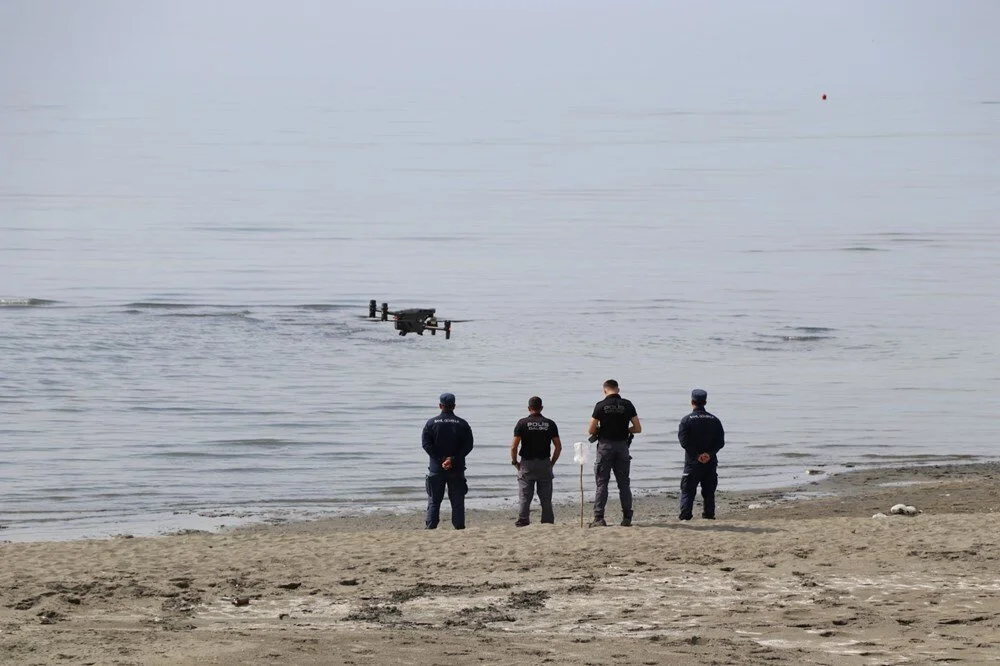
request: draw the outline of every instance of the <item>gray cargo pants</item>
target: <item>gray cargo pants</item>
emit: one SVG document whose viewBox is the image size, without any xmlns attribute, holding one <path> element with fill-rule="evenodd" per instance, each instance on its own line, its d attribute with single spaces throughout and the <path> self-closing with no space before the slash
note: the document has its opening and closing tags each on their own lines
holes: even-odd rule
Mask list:
<svg viewBox="0 0 1000 666">
<path fill-rule="evenodd" d="M 553 483 L 554 477 L 551 464 L 548 459 L 522 459 L 518 473 L 519 495 L 520 508 L 517 522 L 527 524 L 530 519 L 530 507 L 537 485 L 537 492 L 541 509 L 541 523 L 554 523 L 554 515 L 552 503 Z"/>
<path fill-rule="evenodd" d="M 629 449 L 626 441 L 599 441 L 597 447 L 595 465 L 596 489 L 594 507 L 594 519 L 603 519 L 608 496 L 608 487 L 611 474 L 613 471 L 619 492 L 622 510 L 624 518 L 631 518 L 633 510 L 632 494 L 630 488 L 630 460 Z"/>
</svg>

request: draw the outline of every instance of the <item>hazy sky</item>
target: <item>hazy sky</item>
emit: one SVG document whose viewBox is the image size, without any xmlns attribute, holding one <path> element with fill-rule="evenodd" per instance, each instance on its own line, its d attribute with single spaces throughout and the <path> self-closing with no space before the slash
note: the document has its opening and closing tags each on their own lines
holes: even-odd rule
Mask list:
<svg viewBox="0 0 1000 666">
<path fill-rule="evenodd" d="M 968 92 L 966 82 L 1000 75 L 999 3 L 992 0 L 947 2 L 918 0 L 810 2 L 786 1 L 693 3 L 656 0 L 603 2 L 573 0 L 357 1 L 261 2 L 257 0 L 134 2 L 130 0 L 3 0 L 0 4 L 0 93 L 6 96 L 27 91 L 39 99 L 71 90 L 88 97 L 176 85 L 180 81 L 194 84 L 267 78 L 275 85 L 341 85 L 398 88 L 417 86 L 515 91 L 555 85 L 653 85 L 697 95 L 706 90 L 725 88 L 739 94 L 756 91 L 763 95 L 823 91 L 834 95 Z"/>
</svg>

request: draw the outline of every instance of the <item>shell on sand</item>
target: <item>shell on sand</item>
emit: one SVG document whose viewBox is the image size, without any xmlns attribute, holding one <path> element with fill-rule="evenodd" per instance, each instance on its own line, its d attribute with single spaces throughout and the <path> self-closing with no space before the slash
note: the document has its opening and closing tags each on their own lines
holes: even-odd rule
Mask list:
<svg viewBox="0 0 1000 666">
<path fill-rule="evenodd" d="M 916 507 L 902 504 L 896 504 L 890 508 L 890 514 L 899 515 L 916 516 L 921 512 Z"/>
</svg>

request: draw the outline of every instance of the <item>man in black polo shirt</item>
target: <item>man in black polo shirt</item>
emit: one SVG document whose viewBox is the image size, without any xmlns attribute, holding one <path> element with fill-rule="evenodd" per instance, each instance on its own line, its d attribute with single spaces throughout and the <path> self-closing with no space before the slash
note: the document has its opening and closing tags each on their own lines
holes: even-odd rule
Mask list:
<svg viewBox="0 0 1000 666">
<path fill-rule="evenodd" d="M 553 479 L 553 467 L 560 455 L 562 447 L 556 423 L 541 414 L 543 406 L 541 398 L 533 395 L 528 402 L 529 416 L 519 420 L 515 426 L 511 449 L 511 462 L 518 470 L 520 510 L 516 526 L 520 527 L 529 525 L 530 505 L 537 485 L 537 492 L 541 508 L 541 523 L 554 523 L 554 515 L 552 503 Z M 521 461 L 517 459 L 519 445 Z M 550 455 L 550 445 L 554 448 Z"/>
<path fill-rule="evenodd" d="M 679 520 L 688 521 L 693 517 L 693 507 L 699 483 L 703 500 L 703 518 L 715 519 L 715 492 L 718 484 L 717 467 L 717 454 L 725 445 L 723 427 L 720 420 L 714 415 L 706 411 L 707 392 L 701 389 L 694 389 L 691 394 L 692 412 L 681 419 L 678 431 L 679 442 L 685 451 L 685 461 L 681 485 Z"/>
<path fill-rule="evenodd" d="M 608 484 L 613 470 L 619 491 L 623 516 L 621 526 L 631 526 L 633 511 L 630 487 L 630 462 L 629 447 L 633 435 L 641 433 L 641 425 L 634 405 L 619 395 L 619 386 L 617 380 L 609 379 L 603 385 L 605 399 L 596 404 L 587 431 L 598 439 L 595 463 L 596 488 L 594 508 L 594 518 L 590 526 L 606 526 L 604 515 L 608 494 Z"/>
</svg>

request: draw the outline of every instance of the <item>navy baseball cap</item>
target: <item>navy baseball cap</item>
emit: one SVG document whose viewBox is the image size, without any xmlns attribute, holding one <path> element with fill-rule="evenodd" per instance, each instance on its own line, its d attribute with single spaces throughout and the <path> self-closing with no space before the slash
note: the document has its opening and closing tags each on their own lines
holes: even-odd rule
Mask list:
<svg viewBox="0 0 1000 666">
<path fill-rule="evenodd" d="M 707 401 L 707 392 L 701 389 L 694 389 L 691 393 L 691 398 L 694 402 L 702 403 Z"/>
<path fill-rule="evenodd" d="M 456 399 L 454 394 L 446 392 L 440 395 L 439 400 L 439 404 L 447 406 L 455 406 L 456 402 Z"/>
</svg>

